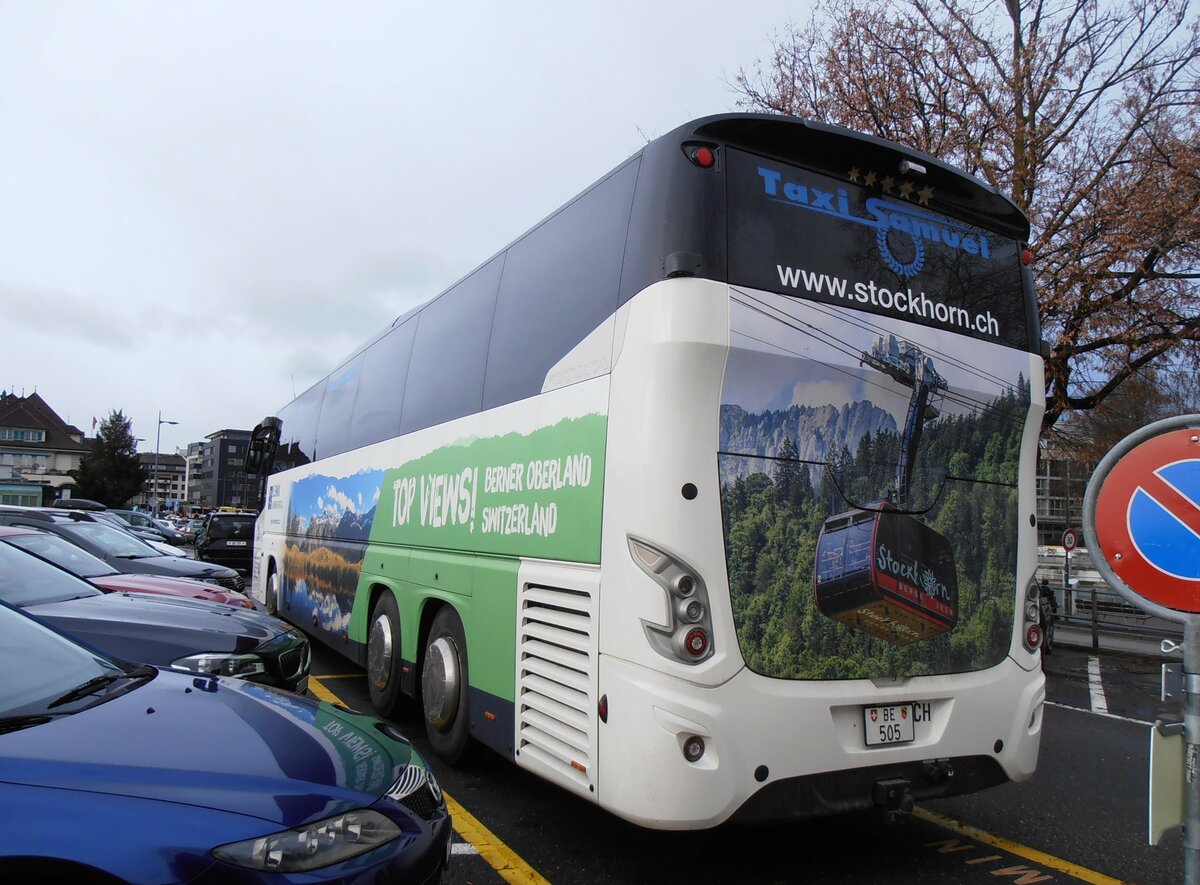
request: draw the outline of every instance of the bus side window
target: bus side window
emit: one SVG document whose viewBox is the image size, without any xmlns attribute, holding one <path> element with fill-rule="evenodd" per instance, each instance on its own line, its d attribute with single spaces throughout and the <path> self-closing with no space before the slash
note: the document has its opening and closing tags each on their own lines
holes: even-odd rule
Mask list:
<svg viewBox="0 0 1200 885">
<path fill-rule="evenodd" d="M 417 323 L 415 315 L 373 343 L 363 354 L 362 366 L 347 445 L 347 449 L 354 449 L 398 436 L 404 391 Z"/>
<path fill-rule="evenodd" d="M 358 389 L 362 366 L 361 356 L 334 370 L 325 383 L 325 393 L 317 426 L 315 446 L 319 457 L 324 459 L 348 450 L 349 427 Z"/>
<path fill-rule="evenodd" d="M 622 262 L 638 164 L 630 162 L 522 238 L 508 250 L 492 334 L 483 404 L 484 410 L 541 393 L 547 373 L 555 364 L 617 309 Z"/>
<path fill-rule="evenodd" d="M 478 412 L 481 407 L 485 365 L 503 258 L 498 256 L 423 308 L 418 315 L 416 334 L 405 387 L 400 432 L 407 433 Z M 529 329 L 529 336 L 536 337 L 536 330 Z"/>
<path fill-rule="evenodd" d="M 315 448 L 316 430 L 325 390 L 325 382 L 322 381 L 304 393 L 281 411 L 279 416 L 282 422 L 279 446 L 300 459 L 297 463 L 308 463 L 315 459 Z"/>
</svg>

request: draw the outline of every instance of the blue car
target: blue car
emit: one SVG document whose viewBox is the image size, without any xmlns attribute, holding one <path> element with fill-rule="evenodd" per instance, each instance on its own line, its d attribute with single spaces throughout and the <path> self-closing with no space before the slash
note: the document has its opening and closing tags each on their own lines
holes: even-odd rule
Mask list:
<svg viewBox="0 0 1200 885">
<path fill-rule="evenodd" d="M 382 720 L 236 678 L 187 674 L 115 660 L 0 602 L 0 847 L 0 881 L 250 883 L 437 882 L 448 860 L 451 823 L 440 789 L 430 769 L 406 740 Z"/>
</svg>

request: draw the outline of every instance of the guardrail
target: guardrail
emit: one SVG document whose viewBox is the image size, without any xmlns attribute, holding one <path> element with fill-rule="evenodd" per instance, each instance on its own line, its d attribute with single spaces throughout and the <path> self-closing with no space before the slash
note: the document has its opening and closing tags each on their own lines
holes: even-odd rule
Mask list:
<svg viewBox="0 0 1200 885">
<path fill-rule="evenodd" d="M 1108 587 L 1066 588 L 1058 587 L 1057 594 L 1062 600 L 1060 612 L 1055 614 L 1055 623 L 1079 629 L 1090 630 L 1092 635 L 1092 647 L 1097 650 L 1100 646 L 1099 637 L 1104 634 L 1151 641 L 1157 643 L 1164 639 L 1182 641 L 1183 631 L 1181 624 L 1155 617 L 1135 607 Z"/>
</svg>

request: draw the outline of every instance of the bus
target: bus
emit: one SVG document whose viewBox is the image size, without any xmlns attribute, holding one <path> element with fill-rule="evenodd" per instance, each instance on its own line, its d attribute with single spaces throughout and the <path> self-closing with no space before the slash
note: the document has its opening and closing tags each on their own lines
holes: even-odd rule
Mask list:
<svg viewBox="0 0 1200 885">
<path fill-rule="evenodd" d="M 1043 396 L 1043 351 L 1029 267 L 1028 220 L 1006 196 L 933 157 L 841 128 L 784 116 L 732 113 L 698 119 L 656 139 L 435 298 L 404 314 L 253 430 L 249 467 L 262 484 L 250 591 L 257 602 L 365 668 L 373 708 L 388 717 L 408 698 L 421 713 L 432 750 L 449 763 L 482 746 L 625 819 L 652 829 L 700 829 L 731 821 L 788 820 L 874 807 L 901 814 L 918 801 L 1030 778 L 1036 767 L 1045 694 L 1038 647 L 1034 475 Z"/>
</svg>

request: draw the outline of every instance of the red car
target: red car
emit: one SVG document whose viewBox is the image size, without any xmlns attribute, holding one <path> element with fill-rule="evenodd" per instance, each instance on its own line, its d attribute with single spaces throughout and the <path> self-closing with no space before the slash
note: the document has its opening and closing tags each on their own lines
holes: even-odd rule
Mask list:
<svg viewBox="0 0 1200 885">
<path fill-rule="evenodd" d="M 145 574 L 127 574 L 114 571 L 108 564 L 62 537 L 35 529 L 0 526 L 0 543 L 7 543 L 43 558 L 108 592 L 132 592 L 193 598 L 254 609 L 254 603 L 242 593 L 225 589 L 216 584 L 184 578 L 177 578 Z"/>
</svg>

